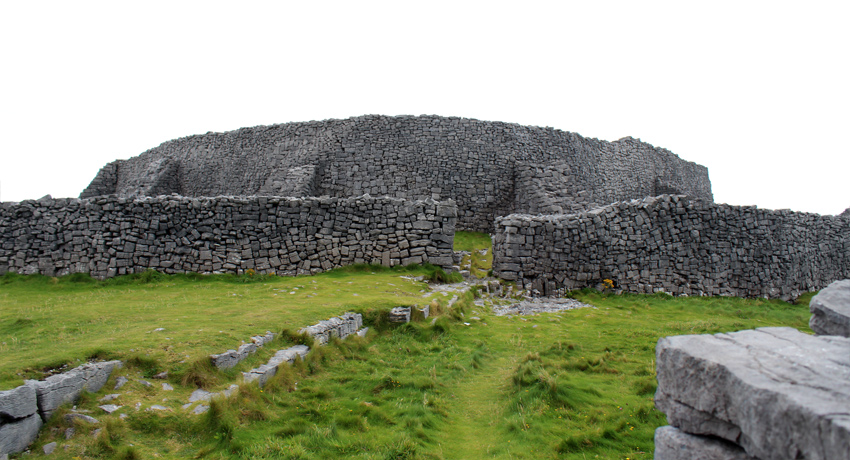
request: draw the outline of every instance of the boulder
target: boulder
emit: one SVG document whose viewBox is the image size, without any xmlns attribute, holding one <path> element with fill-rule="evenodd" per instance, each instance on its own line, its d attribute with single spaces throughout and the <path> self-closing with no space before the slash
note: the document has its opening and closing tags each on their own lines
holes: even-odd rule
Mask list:
<svg viewBox="0 0 850 460">
<path fill-rule="evenodd" d="M 757 460 L 756 458 L 748 455 L 741 447 L 729 442 L 716 438 L 689 434 L 670 426 L 663 426 L 656 429 L 654 441 L 655 445 L 654 460 Z"/>
<path fill-rule="evenodd" d="M 810 303 L 810 309 L 812 314 L 809 324 L 812 330 L 818 335 L 837 335 L 850 338 L 850 278 L 833 282 L 813 297 Z"/>
<path fill-rule="evenodd" d="M 38 409 L 35 390 L 32 386 L 23 385 L 14 389 L 5 391 L 0 391 L 0 420 L 25 418 L 37 412 Z"/>
<path fill-rule="evenodd" d="M 659 340 L 656 350 L 658 388 L 655 398 L 657 407 L 667 414 L 668 423 L 688 433 L 715 436 L 740 445 L 749 455 L 764 459 L 789 460 L 804 458 L 808 460 L 829 460 L 850 459 L 850 339 L 836 336 L 811 336 L 790 328 L 760 328 L 760 329 L 713 335 L 693 335 L 666 337 Z"/>
</svg>

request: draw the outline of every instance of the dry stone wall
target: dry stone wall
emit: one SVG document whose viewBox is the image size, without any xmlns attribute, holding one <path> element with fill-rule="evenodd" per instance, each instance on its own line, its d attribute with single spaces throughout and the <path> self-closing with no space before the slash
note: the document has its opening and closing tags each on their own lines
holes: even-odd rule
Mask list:
<svg viewBox="0 0 850 460">
<path fill-rule="evenodd" d="M 452 247 L 457 211 L 454 202 L 419 201 L 363 196 L 356 198 L 318 198 L 244 197 L 189 198 L 176 196 L 131 199 L 111 196 L 86 199 L 49 199 L 16 203 L 0 203 L 0 274 L 10 271 L 25 274 L 39 273 L 52 276 L 87 272 L 98 279 L 152 269 L 168 273 L 189 272 L 206 273 L 243 272 L 250 269 L 259 273 L 308 274 L 357 263 L 375 263 L 389 266 L 428 262 L 445 268 L 452 266 Z"/>
<path fill-rule="evenodd" d="M 629 137 L 610 143 L 554 129 L 452 117 L 371 115 L 341 120 L 314 121 L 247 128 L 223 133 L 209 133 L 169 141 L 128 160 L 115 161 L 103 167 L 80 198 L 112 194 L 123 196 L 153 196 L 175 193 L 192 197 L 225 195 L 314 196 L 350 197 L 365 194 L 412 199 L 454 200 L 458 206 L 458 226 L 462 229 L 490 232 L 495 217 L 515 213 L 556 213 L 583 210 L 595 205 L 665 193 L 680 193 L 711 202 L 711 187 L 706 167 L 679 159 L 674 153 Z"/>
<path fill-rule="evenodd" d="M 745 297 L 795 298 L 801 293 L 823 288 L 833 281 L 850 277 L 850 220 L 839 217 L 715 204 L 699 201 L 690 201 L 681 196 L 662 196 L 613 204 L 578 214 L 541 216 L 513 215 L 497 219 L 494 243 L 494 274 L 502 279 L 513 280 L 541 294 L 557 294 L 563 290 L 597 286 L 604 279 L 612 279 L 616 289 L 639 293 L 662 291 L 677 295 L 731 295 Z"/>
</svg>

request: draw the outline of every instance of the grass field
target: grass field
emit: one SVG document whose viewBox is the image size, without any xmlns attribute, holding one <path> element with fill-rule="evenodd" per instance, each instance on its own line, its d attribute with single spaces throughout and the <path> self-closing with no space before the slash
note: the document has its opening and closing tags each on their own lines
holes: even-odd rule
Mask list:
<svg viewBox="0 0 850 460">
<path fill-rule="evenodd" d="M 112 381 L 99 394 L 87 396 L 77 405 L 102 421 L 94 427 L 77 421 L 75 437 L 65 441 L 63 433 L 70 426 L 59 412 L 34 446 L 59 442 L 54 458 L 140 458 L 443 459 L 652 459 L 654 429 L 666 423 L 651 401 L 655 390 L 654 347 L 660 336 L 711 333 L 767 326 L 790 326 L 808 332 L 808 295 L 794 305 L 779 301 L 606 294 L 590 291 L 573 292 L 574 297 L 597 307 L 529 317 L 498 317 L 473 302 L 473 293 L 464 294 L 454 308 L 435 320 L 392 327 L 382 322 L 380 312 L 397 305 L 425 304 L 426 284 L 408 277 L 434 275 L 424 268 L 394 270 L 358 267 L 315 276 L 292 278 L 172 276 L 149 274 L 99 283 L 76 276 L 57 279 L 8 275 L 0 277 L 0 389 L 8 389 L 61 364 L 73 365 L 92 356 L 124 359 L 129 364 L 117 373 L 131 379 L 114 403 L 125 407 L 108 416 L 97 408 L 99 397 L 112 392 Z M 215 392 L 240 381 L 240 372 L 255 367 L 290 342 L 282 338 L 228 372 L 213 371 L 204 365 L 206 355 L 235 347 L 256 333 L 295 329 L 350 310 L 361 311 L 376 326 L 365 339 L 351 338 L 314 349 L 305 360 L 282 372 L 263 388 L 244 384 L 231 398 L 214 400 L 208 413 L 194 416 L 181 408 L 199 381 Z M 152 374 L 167 369 L 174 391 L 165 391 Z M 487 236 L 473 235 L 466 245 L 474 249 Z M 166 411 L 145 411 L 153 404 L 165 406 Z M 153 387 L 144 386 L 139 379 L 151 380 Z"/>
</svg>

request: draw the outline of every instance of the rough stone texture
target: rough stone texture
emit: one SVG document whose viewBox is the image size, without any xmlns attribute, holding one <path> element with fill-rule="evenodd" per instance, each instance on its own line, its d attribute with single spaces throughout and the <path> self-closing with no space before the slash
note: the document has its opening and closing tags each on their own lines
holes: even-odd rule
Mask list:
<svg viewBox="0 0 850 460">
<path fill-rule="evenodd" d="M 656 349 L 658 389 L 655 398 L 657 407 L 666 413 L 669 424 L 689 433 L 715 436 L 740 445 L 750 455 L 760 458 L 781 460 L 785 459 L 832 460 L 850 459 L 850 339 L 836 336 L 811 336 L 790 328 L 762 328 L 725 334 L 674 336 L 660 339 Z"/>
<path fill-rule="evenodd" d="M 388 319 L 390 323 L 406 323 L 410 322 L 411 318 L 411 307 L 395 307 L 390 311 Z"/>
<path fill-rule="evenodd" d="M 274 339 L 274 334 L 268 330 L 265 335 L 251 337 L 251 343 L 242 344 L 237 350 L 228 350 L 224 353 L 211 355 L 210 358 L 213 365 L 219 369 L 228 369 L 233 367 L 251 354 L 256 352 L 258 348 Z"/>
<path fill-rule="evenodd" d="M 298 330 L 298 334 L 306 334 L 314 339 L 316 345 L 322 345 L 326 344 L 333 338 L 344 338 L 351 334 L 356 333 L 363 325 L 361 314 L 348 312 L 341 315 Z"/>
<path fill-rule="evenodd" d="M 515 280 L 527 289 L 545 295 L 557 295 L 566 290 L 597 286 L 604 279 L 612 279 L 616 289 L 639 293 L 663 291 L 676 295 L 727 295 L 744 297 L 795 298 L 801 293 L 821 289 L 833 281 L 850 277 L 850 219 L 781 210 L 776 211 L 687 200 L 684 196 L 665 196 L 612 204 L 579 214 L 541 216 L 513 215 L 497 219 L 494 241 L 494 274 L 502 279 Z"/>
<path fill-rule="evenodd" d="M 303 359 L 309 351 L 309 347 L 302 345 L 295 345 L 295 346 L 276 352 L 269 362 L 261 366 L 243 374 L 243 378 L 245 382 L 250 382 L 257 381 L 260 386 L 263 386 L 269 379 L 275 375 L 280 365 L 284 363 L 293 364 L 298 357 Z"/>
<path fill-rule="evenodd" d="M 834 282 L 814 296 L 810 303 L 811 316 L 809 325 L 816 334 L 823 335 L 836 335 L 850 337 L 850 278 Z"/>
<path fill-rule="evenodd" d="M 720 439 L 690 434 L 683 432 L 671 426 L 664 426 L 656 429 L 654 441 L 655 445 L 654 460 L 759 460 L 748 455 L 743 449 L 732 443 Z"/>
<path fill-rule="evenodd" d="M 65 403 L 75 402 L 83 391 L 98 392 L 106 382 L 114 369 L 122 366 L 121 361 L 108 361 L 97 363 L 88 363 L 61 374 L 53 375 L 42 381 L 29 380 L 25 383 L 34 389 L 37 396 L 39 413 L 45 422 L 49 419 L 55 409 Z"/>
<path fill-rule="evenodd" d="M 41 418 L 37 413 L 30 416 L 7 423 L 0 424 L 0 456 L 20 452 L 26 449 L 38 436 L 39 431 L 43 423 Z"/>
<path fill-rule="evenodd" d="M 706 167 L 682 160 L 673 153 L 629 137 L 611 143 L 553 129 L 471 119 L 430 116 L 382 116 L 372 115 L 340 120 L 315 121 L 246 128 L 224 133 L 209 133 L 169 141 L 128 160 L 119 160 L 106 165 L 82 194 L 83 198 L 112 194 L 123 196 L 153 196 L 175 193 L 186 196 L 255 195 L 280 196 L 321 196 L 350 197 L 367 193 L 374 196 L 393 196 L 408 199 L 452 199 L 458 203 L 458 226 L 463 229 L 490 232 L 495 217 L 515 212 L 554 213 L 575 211 L 620 200 L 670 193 L 684 194 L 708 201 L 713 200 Z"/>
<path fill-rule="evenodd" d="M 0 425 L 5 420 L 25 418 L 37 412 L 38 408 L 37 404 L 36 393 L 33 387 L 26 385 L 22 385 L 14 389 L 5 391 L 0 391 Z"/>
<path fill-rule="evenodd" d="M 839 217 L 847 218 L 850 219 L 850 208 L 848 208 L 840 214 L 839 213 Z"/>
<path fill-rule="evenodd" d="M 9 271 L 25 274 L 39 273 L 54 276 L 80 272 L 102 278 L 154 269 L 166 273 L 190 272 L 203 273 L 243 272 L 250 269 L 258 273 L 309 274 L 357 263 L 372 263 L 390 266 L 427 262 L 450 269 L 457 208 L 453 202 L 415 201 L 364 196 L 349 199 L 249 197 L 188 198 L 173 196 L 136 199 L 104 197 L 83 200 L 70 199 L 0 203 L 0 274 Z"/>
</svg>

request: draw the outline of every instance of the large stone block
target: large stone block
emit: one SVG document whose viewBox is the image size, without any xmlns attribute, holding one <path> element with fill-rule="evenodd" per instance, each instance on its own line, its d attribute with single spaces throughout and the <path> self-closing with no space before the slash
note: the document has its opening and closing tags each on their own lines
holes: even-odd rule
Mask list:
<svg viewBox="0 0 850 460">
<path fill-rule="evenodd" d="M 654 460 L 759 460 L 754 457 L 748 455 L 741 447 L 727 441 L 711 437 L 689 434 L 670 426 L 664 426 L 656 429 L 654 440 L 655 447 Z"/>
<path fill-rule="evenodd" d="M 27 381 L 26 384 L 34 389 L 37 396 L 39 411 L 43 420 L 47 421 L 55 410 L 62 404 L 75 402 L 83 391 L 98 392 L 106 382 L 114 369 L 122 365 L 121 361 L 109 361 L 97 363 L 88 363 L 61 374 L 53 375 L 42 381 Z"/>
<path fill-rule="evenodd" d="M 713 335 L 692 335 L 668 337 L 659 340 L 656 350 L 658 388 L 655 398 L 657 407 L 666 413 L 669 424 L 689 433 L 714 436 L 739 444 L 748 454 L 759 458 L 782 460 L 833 460 L 850 459 L 850 339 L 832 336 L 811 336 L 790 328 L 760 328 L 760 329 Z"/>
<path fill-rule="evenodd" d="M 836 335 L 850 337 L 850 278 L 833 282 L 813 297 L 810 303 L 810 309 L 812 314 L 809 325 L 816 334 L 823 335 Z"/>
<path fill-rule="evenodd" d="M 2 420 L 11 419 L 18 419 L 27 417 L 33 414 L 37 413 L 38 409 L 35 389 L 28 385 L 22 385 L 14 389 L 5 391 L 0 391 L 0 424 Z"/>
<path fill-rule="evenodd" d="M 8 423 L 0 424 L 0 456 L 21 452 L 27 448 L 38 436 L 39 431 L 43 423 L 41 417 L 37 414 L 33 414 L 25 418 Z"/>
</svg>

